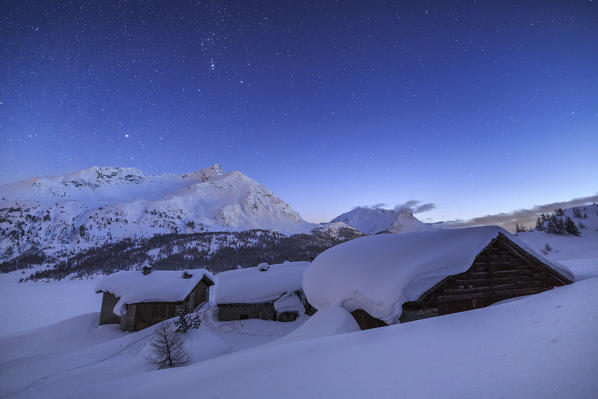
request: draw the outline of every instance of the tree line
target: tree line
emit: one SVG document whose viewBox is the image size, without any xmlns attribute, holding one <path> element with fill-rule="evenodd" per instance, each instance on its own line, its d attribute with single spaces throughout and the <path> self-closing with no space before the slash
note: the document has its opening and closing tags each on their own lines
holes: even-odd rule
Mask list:
<svg viewBox="0 0 598 399">
<path fill-rule="evenodd" d="M 324 250 L 340 243 L 360 236 L 353 230 L 347 229 L 338 236 L 320 233 L 314 234 L 297 234 L 288 236 L 275 232 L 263 230 L 253 230 L 237 232 L 207 232 L 201 233 L 156 235 L 149 238 L 127 239 L 91 248 L 57 261 L 52 269 L 42 270 L 32 273 L 22 280 L 59 279 L 67 277 L 84 277 L 98 273 L 108 274 L 120 270 L 135 268 L 147 262 L 156 270 L 176 270 L 204 268 L 213 272 L 219 272 L 240 267 L 251 267 L 263 262 L 273 264 L 287 261 L 310 261 Z M 5 263 L 0 265 L 0 269 L 15 269 L 18 265 Z M 29 267 L 21 263 L 18 268 Z M 46 263 L 51 263 L 52 259 L 46 259 Z"/>
</svg>

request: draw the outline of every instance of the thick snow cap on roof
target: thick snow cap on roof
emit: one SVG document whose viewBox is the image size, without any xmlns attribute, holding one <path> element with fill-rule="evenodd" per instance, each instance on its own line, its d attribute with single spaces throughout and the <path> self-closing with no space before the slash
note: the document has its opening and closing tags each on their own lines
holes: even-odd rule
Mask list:
<svg viewBox="0 0 598 399">
<path fill-rule="evenodd" d="M 329 306 L 341 306 L 350 311 L 362 309 L 375 317 L 390 323 L 395 323 L 401 315 L 403 302 L 415 300 L 440 281 L 448 276 L 464 272 L 469 269 L 477 255 L 496 237 L 501 233 L 520 247 L 570 280 L 574 280 L 571 272 L 563 266 L 551 263 L 530 249 L 518 239 L 498 226 L 477 227 L 401 234 L 386 234 L 362 237 L 333 247 L 320 254 L 305 271 L 303 285 L 305 293 L 310 303 L 319 309 Z"/>
<path fill-rule="evenodd" d="M 98 283 L 95 288 L 95 292 L 109 292 L 120 298 L 113 311 L 117 315 L 122 316 L 126 313 L 125 306 L 127 304 L 147 302 L 176 302 L 183 301 L 186 297 L 201 280 L 204 276 L 213 282 L 214 278 L 211 273 L 203 269 L 193 269 L 184 271 L 154 271 L 145 275 L 140 271 L 121 271 L 107 276 Z M 191 278 L 183 278 L 185 272 L 190 274 Z"/>
<path fill-rule="evenodd" d="M 270 265 L 265 272 L 259 269 L 266 269 L 264 266 L 227 271 L 218 274 L 215 296 L 215 302 L 219 304 L 242 303 L 258 303 L 271 301 L 280 298 L 282 294 L 292 292 L 301 289 L 302 285 L 302 277 L 305 270 L 310 263 L 306 261 L 301 261 L 297 262 L 288 262 L 281 264 Z"/>
</svg>

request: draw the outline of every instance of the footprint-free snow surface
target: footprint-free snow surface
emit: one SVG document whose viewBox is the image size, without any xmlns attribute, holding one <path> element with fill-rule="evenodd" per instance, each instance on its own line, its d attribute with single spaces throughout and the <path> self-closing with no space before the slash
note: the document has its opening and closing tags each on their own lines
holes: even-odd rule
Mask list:
<svg viewBox="0 0 598 399">
<path fill-rule="evenodd" d="M 225 344 L 226 334 L 248 334 L 247 328 L 222 323 L 216 330 L 207 323 L 188 339 L 198 360 L 189 366 L 152 372 L 143 361 L 151 328 L 137 333 L 121 334 L 107 326 L 94 328 L 92 316 L 82 316 L 79 320 L 0 340 L 3 361 L 0 367 L 0 385 L 9 397 L 141 398 L 326 398 L 592 398 L 598 390 L 598 339 L 598 279 L 589 279 L 522 299 L 481 309 L 371 330 L 346 333 L 322 338 L 304 336 L 285 344 L 260 346 L 231 353 Z M 254 320 L 252 326 L 271 336 L 258 338 L 253 344 L 272 341 L 282 328 L 298 328 L 287 324 Z M 28 349 L 26 344 L 46 336 L 44 342 Z M 73 328 L 73 323 L 79 326 L 65 339 L 60 333 Z M 335 317 L 341 323 L 346 323 L 345 317 Z"/>
</svg>

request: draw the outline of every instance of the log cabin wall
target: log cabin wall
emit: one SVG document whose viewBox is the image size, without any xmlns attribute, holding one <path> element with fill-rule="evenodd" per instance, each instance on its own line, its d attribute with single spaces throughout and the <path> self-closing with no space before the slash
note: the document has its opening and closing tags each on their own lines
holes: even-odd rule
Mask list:
<svg viewBox="0 0 598 399">
<path fill-rule="evenodd" d="M 365 311 L 361 309 L 357 309 L 351 313 L 361 329 L 362 330 L 381 327 L 389 325 L 387 323 L 370 315 L 370 314 Z"/>
<path fill-rule="evenodd" d="M 506 299 L 527 295 L 536 294 L 570 282 L 507 239 L 499 236 L 475 258 L 472 265 L 466 272 L 447 277 L 417 300 L 413 302 L 408 302 L 403 305 L 404 316 L 400 321 L 408 321 L 417 319 L 417 317 L 412 318 L 418 311 L 426 314 L 422 318 L 481 308 Z"/>
<path fill-rule="evenodd" d="M 120 324 L 123 331 L 138 331 L 167 319 L 175 317 L 181 312 L 185 314 L 192 312 L 198 306 L 208 300 L 209 296 L 209 287 L 214 283 L 209 279 L 203 278 L 187 296 L 182 302 L 146 302 L 126 305 L 126 313 L 123 317 L 119 317 L 113 313 L 113 309 L 119 298 L 110 293 L 103 293 L 102 304 L 100 316 L 100 324 Z"/>
<path fill-rule="evenodd" d="M 167 319 L 175 317 L 177 314 L 177 306 L 180 311 L 184 308 L 184 303 L 164 302 L 150 302 L 146 303 L 141 303 L 135 304 L 136 307 L 134 327 L 134 331 L 138 331 L 158 323 Z"/>
<path fill-rule="evenodd" d="M 135 331 L 136 304 L 127 304 L 126 307 L 126 313 L 121 318 L 120 322 L 120 326 L 123 331 Z"/>
<path fill-rule="evenodd" d="M 112 294 L 108 292 L 104 292 L 102 298 L 101 310 L 100 315 L 99 325 L 108 324 L 120 324 L 120 317 L 114 314 L 114 308 L 117 303 L 119 298 Z"/>
<path fill-rule="evenodd" d="M 277 320 L 277 313 L 272 302 L 268 302 L 266 303 L 244 303 L 222 304 L 218 304 L 218 321 L 226 321 L 250 319 Z"/>
<path fill-rule="evenodd" d="M 209 297 L 209 289 L 210 285 L 206 281 L 205 279 L 202 279 L 195 287 L 185 300 L 186 306 L 185 312 L 189 313 L 195 310 L 195 308 L 203 303 L 208 301 Z"/>
</svg>

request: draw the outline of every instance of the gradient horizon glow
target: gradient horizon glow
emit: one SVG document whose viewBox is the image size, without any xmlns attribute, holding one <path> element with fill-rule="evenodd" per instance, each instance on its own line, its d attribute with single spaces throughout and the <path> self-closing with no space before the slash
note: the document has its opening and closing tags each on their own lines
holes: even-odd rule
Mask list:
<svg viewBox="0 0 598 399">
<path fill-rule="evenodd" d="M 413 199 L 437 204 L 437 208 L 417 216 L 427 221 L 463 219 L 591 195 L 598 192 L 598 3 L 590 1 L 482 2 L 408 1 L 342 2 L 241 1 L 197 2 L 177 1 L 79 2 L 7 1 L 0 6 L 0 184 L 36 176 L 63 174 L 93 166 L 134 166 L 148 174 L 189 172 L 218 162 L 226 171 L 237 169 L 266 186 L 310 221 L 326 221 L 358 205 L 386 204 L 390 207 Z"/>
</svg>

